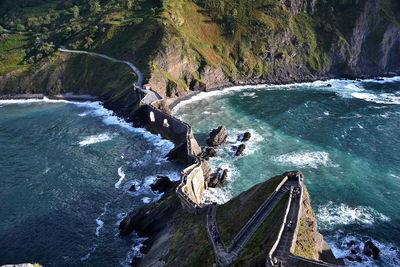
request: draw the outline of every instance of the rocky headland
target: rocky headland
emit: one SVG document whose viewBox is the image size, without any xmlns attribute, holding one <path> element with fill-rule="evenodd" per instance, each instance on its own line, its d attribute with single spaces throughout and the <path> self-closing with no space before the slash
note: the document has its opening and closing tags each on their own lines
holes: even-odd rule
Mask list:
<svg viewBox="0 0 400 267">
<path fill-rule="evenodd" d="M 141 237 L 148 237 L 141 251 L 145 254 L 143 258 L 133 258 L 132 266 L 211 266 L 216 262 L 212 244 L 207 234 L 206 213 L 197 215 L 189 214 L 182 206 L 178 197 L 172 192 L 175 190 L 169 190 L 159 202 L 147 204 L 129 213 L 121 223 L 119 227 L 121 235 L 127 235 L 134 231 Z M 254 186 L 222 205 L 218 206 L 216 217 L 216 221 L 222 242 L 228 246 L 232 241 L 234 237 L 253 215 L 264 201 L 271 195 L 288 173 L 284 173 Z M 264 222 L 251 237 L 250 241 L 246 244 L 237 260 L 231 266 L 265 266 L 268 253 L 276 241 L 284 216 L 289 195 L 287 194 L 279 202 Z M 344 265 L 342 260 L 337 260 L 322 236 L 317 229 L 317 222 L 311 206 L 310 197 L 306 188 L 304 188 L 304 197 L 302 203 L 302 211 L 300 215 L 299 232 L 296 242 L 295 254 L 316 261 L 322 261 L 338 265 Z"/>
</svg>

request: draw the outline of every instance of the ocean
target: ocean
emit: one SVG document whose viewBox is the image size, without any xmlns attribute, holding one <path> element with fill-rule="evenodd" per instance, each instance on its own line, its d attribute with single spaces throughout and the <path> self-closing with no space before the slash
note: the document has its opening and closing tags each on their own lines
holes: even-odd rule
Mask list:
<svg viewBox="0 0 400 267">
<path fill-rule="evenodd" d="M 62 101 L 11 100 L 0 102 L 0 241 L 0 265 L 14 263 L 37 262 L 45 266 L 129 266 L 132 256 L 140 256 L 141 239 L 133 234 L 127 237 L 119 237 L 118 225 L 126 213 L 142 204 L 159 199 L 160 195 L 151 191 L 149 185 L 155 181 L 157 175 L 165 175 L 174 180 L 180 180 L 179 173 L 183 166 L 175 162 L 166 161 L 165 156 L 174 145 L 170 142 L 149 133 L 143 129 L 134 128 L 105 109 L 98 103 L 73 103 Z M 136 192 L 128 191 L 131 185 L 136 185 Z"/>
<path fill-rule="evenodd" d="M 229 131 L 228 142 L 217 149 L 218 155 L 209 162 L 214 169 L 221 166 L 229 170 L 228 183 L 222 188 L 209 190 L 206 194 L 206 201 L 225 202 L 256 184 L 285 171 L 299 169 L 305 174 L 305 182 L 311 195 L 313 208 L 316 213 L 319 229 L 324 235 L 337 257 L 346 257 L 350 253 L 346 243 L 354 239 L 357 243 L 356 248 L 363 259 L 362 263 L 346 261 L 349 266 L 400 266 L 400 229 L 400 146 L 400 78 L 393 78 L 382 81 L 371 80 L 357 81 L 339 80 L 287 85 L 233 87 L 225 90 L 202 93 L 178 104 L 173 111 L 175 115 L 192 125 L 199 141 L 203 143 L 209 131 L 216 126 L 225 125 Z M 125 238 L 118 237 L 118 224 L 126 213 L 143 204 L 159 199 L 160 195 L 151 191 L 149 185 L 160 175 L 166 175 L 175 180 L 179 180 L 179 172 L 183 165 L 165 160 L 165 156 L 174 144 L 142 129 L 134 128 L 102 107 L 100 103 L 74 103 L 63 101 L 12 100 L 0 102 L 0 241 L 0 264 L 30 262 L 38 262 L 46 266 L 128 266 L 133 256 L 140 256 L 139 249 L 143 240 L 133 234 Z M 377 262 L 362 255 L 363 241 L 372 240 L 381 250 L 381 258 Z M 233 148 L 239 144 L 237 137 L 248 130 L 253 136 L 246 144 L 245 155 L 233 158 Z M 136 185 L 136 192 L 128 191 L 131 185 Z"/>
<path fill-rule="evenodd" d="M 311 195 L 312 205 L 317 217 L 319 230 L 325 237 L 337 257 L 350 257 L 350 249 L 347 245 L 352 239 L 358 243 L 354 248 L 362 258 L 362 263 L 346 260 L 349 266 L 400 266 L 400 82 L 400 78 L 386 78 L 382 80 L 367 80 L 361 81 L 339 80 L 287 85 L 274 85 L 244 86 L 229 88 L 223 91 L 204 92 L 178 104 L 174 109 L 175 115 L 192 125 L 200 143 L 204 143 L 205 138 L 210 130 L 220 125 L 226 126 L 229 132 L 227 143 L 217 149 L 217 157 L 212 159 L 210 163 L 214 169 L 220 166 L 229 170 L 229 179 L 227 185 L 219 189 L 210 189 L 206 196 L 207 200 L 223 203 L 256 184 L 285 171 L 300 170 L 305 174 L 305 183 Z M 381 250 L 381 260 L 374 261 L 362 254 L 363 242 L 371 239 Z M 245 156 L 236 158 L 232 155 L 234 150 L 241 142 L 237 142 L 238 136 L 247 131 L 253 136 L 246 145 Z"/>
</svg>

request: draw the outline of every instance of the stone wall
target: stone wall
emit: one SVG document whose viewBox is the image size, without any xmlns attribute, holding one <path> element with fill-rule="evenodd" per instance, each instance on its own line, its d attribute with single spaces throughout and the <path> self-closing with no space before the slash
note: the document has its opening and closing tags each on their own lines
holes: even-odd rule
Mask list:
<svg viewBox="0 0 400 267">
<path fill-rule="evenodd" d="M 194 164 L 197 160 L 197 155 L 201 154 L 201 149 L 196 140 L 193 134 L 191 126 L 184 122 L 150 105 L 143 105 L 139 111 L 138 111 L 134 120 L 140 124 L 138 126 L 145 127 L 149 131 L 155 134 L 160 134 L 165 139 L 172 141 L 175 145 L 175 151 L 179 154 L 177 159 L 182 161 L 188 165 Z"/>
</svg>

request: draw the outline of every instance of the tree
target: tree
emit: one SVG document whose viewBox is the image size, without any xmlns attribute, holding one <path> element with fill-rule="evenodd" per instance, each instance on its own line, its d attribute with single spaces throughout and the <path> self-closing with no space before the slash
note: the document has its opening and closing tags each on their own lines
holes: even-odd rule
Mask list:
<svg viewBox="0 0 400 267">
<path fill-rule="evenodd" d="M 97 0 L 90 0 L 89 2 L 90 12 L 95 14 L 99 12 L 101 7 L 99 1 Z"/>
<path fill-rule="evenodd" d="M 0 28 L 0 33 L 3 33 L 4 29 L 1 25 Z"/>
<path fill-rule="evenodd" d="M 71 8 L 73 15 L 73 16 L 75 19 L 79 17 L 79 7 L 75 5 Z"/>
</svg>

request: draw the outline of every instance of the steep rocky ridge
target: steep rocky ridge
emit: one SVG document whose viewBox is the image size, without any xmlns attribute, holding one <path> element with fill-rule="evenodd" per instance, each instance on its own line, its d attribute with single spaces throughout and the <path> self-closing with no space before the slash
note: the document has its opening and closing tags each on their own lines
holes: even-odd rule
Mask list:
<svg viewBox="0 0 400 267">
<path fill-rule="evenodd" d="M 207 236 L 205 221 L 206 214 L 196 215 L 190 214 L 182 208 L 175 194 L 170 194 L 157 203 L 151 203 L 131 212 L 120 224 L 120 234 L 126 235 L 135 230 L 140 236 L 149 237 L 142 251 L 146 253 L 143 259 L 135 259 L 135 266 L 211 266 L 215 261 L 212 248 Z M 218 206 L 217 213 L 219 230 L 225 243 L 235 235 L 252 215 L 263 201 L 271 194 L 285 175 L 278 175 L 265 182 L 256 185 L 237 196 L 225 204 Z M 244 248 L 240 258 L 234 266 L 257 266 L 264 265 L 266 261 L 266 255 L 274 243 L 282 220 L 284 216 L 288 195 L 277 206 L 253 236 L 249 242 Z M 308 192 L 303 203 L 304 214 L 302 218 L 311 225 L 308 229 L 307 238 L 301 234 L 297 245 L 297 250 L 300 255 L 333 263 L 337 263 L 329 247 L 316 229 L 316 219 L 311 207 Z"/>
</svg>

